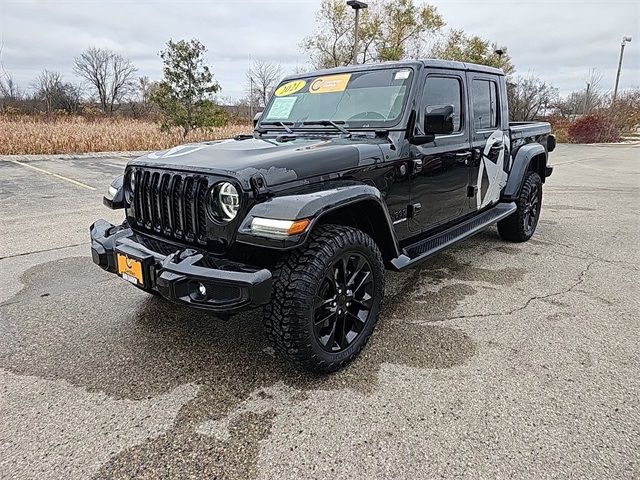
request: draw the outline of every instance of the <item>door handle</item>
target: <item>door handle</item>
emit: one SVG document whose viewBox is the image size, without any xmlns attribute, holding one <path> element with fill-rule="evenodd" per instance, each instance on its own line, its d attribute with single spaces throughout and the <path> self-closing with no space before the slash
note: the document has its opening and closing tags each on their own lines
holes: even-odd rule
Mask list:
<svg viewBox="0 0 640 480">
<path fill-rule="evenodd" d="M 422 171 L 423 167 L 423 161 L 420 157 L 419 159 L 415 159 L 412 161 L 411 176 L 415 176 Z"/>
<path fill-rule="evenodd" d="M 462 153 L 457 153 L 453 155 L 456 157 L 456 162 L 461 165 L 469 165 L 469 161 L 471 157 L 471 152 L 466 152 Z"/>
</svg>

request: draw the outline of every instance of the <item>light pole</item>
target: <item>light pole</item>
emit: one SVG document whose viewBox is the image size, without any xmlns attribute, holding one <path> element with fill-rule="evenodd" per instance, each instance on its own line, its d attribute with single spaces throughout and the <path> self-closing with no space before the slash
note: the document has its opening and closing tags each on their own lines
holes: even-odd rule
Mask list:
<svg viewBox="0 0 640 480">
<path fill-rule="evenodd" d="M 355 20 L 354 43 L 352 55 L 352 63 L 357 65 L 358 43 L 358 34 L 359 14 L 359 10 L 368 8 L 368 4 L 358 0 L 348 0 L 347 3 L 351 8 L 355 10 Z"/>
<path fill-rule="evenodd" d="M 615 86 L 614 90 L 612 103 L 615 103 L 616 100 L 620 77 L 623 58 L 624 50 L 626 43 L 631 42 L 632 38 L 631 36 L 625 36 L 622 38 L 620 54 L 617 72 Z"/>
<path fill-rule="evenodd" d="M 250 94 L 249 98 L 250 116 L 250 117 L 253 122 L 254 117 L 253 106 L 253 77 L 251 73 L 250 74 Z"/>
<path fill-rule="evenodd" d="M 496 53 L 499 57 L 500 58 L 505 54 L 507 53 L 507 48 L 506 46 L 503 46 L 495 48 L 494 53 Z"/>
<path fill-rule="evenodd" d="M 494 53 L 498 55 L 498 61 L 499 63 L 497 67 L 502 68 L 503 65 L 502 60 L 502 56 L 507 54 L 507 47 L 505 46 L 500 46 L 502 47 L 497 47 L 494 49 Z"/>
<path fill-rule="evenodd" d="M 587 115 L 589 104 L 589 99 L 591 84 L 592 83 L 588 82 L 586 84 L 586 91 L 584 105 L 583 110 L 583 114 Z"/>
</svg>

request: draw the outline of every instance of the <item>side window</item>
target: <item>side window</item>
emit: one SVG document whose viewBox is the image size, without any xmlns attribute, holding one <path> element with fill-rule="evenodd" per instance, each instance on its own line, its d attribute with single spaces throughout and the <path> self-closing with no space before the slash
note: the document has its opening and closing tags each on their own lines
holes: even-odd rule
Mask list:
<svg viewBox="0 0 640 480">
<path fill-rule="evenodd" d="M 497 86 L 495 82 L 487 80 L 473 80 L 472 85 L 472 96 L 474 117 L 473 121 L 475 129 L 478 130 L 493 128 L 497 128 L 498 124 Z"/>
<path fill-rule="evenodd" d="M 427 79 L 424 91 L 422 103 L 424 112 L 431 106 L 454 105 L 454 132 L 460 132 L 462 129 L 462 86 L 459 78 L 453 77 L 429 76 Z"/>
</svg>

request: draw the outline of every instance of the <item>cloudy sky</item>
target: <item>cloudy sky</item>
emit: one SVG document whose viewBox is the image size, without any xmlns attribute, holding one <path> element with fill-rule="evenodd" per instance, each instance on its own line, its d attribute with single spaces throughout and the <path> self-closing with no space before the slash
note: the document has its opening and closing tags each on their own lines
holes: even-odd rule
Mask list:
<svg viewBox="0 0 640 480">
<path fill-rule="evenodd" d="M 245 74 L 250 57 L 280 63 L 286 74 L 307 63 L 307 57 L 299 47 L 300 40 L 314 31 L 314 17 L 321 0 L 186 0 L 180 1 L 158 0 L 63 0 L 31 1 L 0 0 L 0 63 L 23 88 L 28 88 L 37 74 L 44 68 L 61 72 L 67 79 L 75 81 L 71 66 L 73 58 L 90 45 L 112 49 L 132 59 L 142 74 L 158 80 L 161 76 L 161 63 L 157 54 L 167 40 L 198 37 L 208 48 L 207 57 L 222 88 L 222 97 L 239 98 L 246 89 Z M 633 35 L 633 41 L 626 48 L 620 88 L 640 86 L 640 2 L 636 0 L 433 0 L 428 2 L 436 6 L 445 19 L 449 28 L 459 28 L 507 46 L 519 73 L 533 72 L 559 88 L 562 94 L 584 87 L 589 70 L 595 67 L 603 73 L 603 88 L 613 89 L 622 35 Z"/>
</svg>

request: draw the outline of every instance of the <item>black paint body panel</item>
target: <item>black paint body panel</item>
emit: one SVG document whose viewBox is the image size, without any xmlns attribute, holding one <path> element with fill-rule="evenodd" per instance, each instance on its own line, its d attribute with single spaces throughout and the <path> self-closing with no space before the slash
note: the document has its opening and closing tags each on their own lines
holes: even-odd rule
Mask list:
<svg viewBox="0 0 640 480">
<path fill-rule="evenodd" d="M 414 72 L 413 79 L 399 124 L 388 132 L 355 131 L 350 138 L 330 127 L 324 126 L 310 129 L 297 139 L 287 138 L 285 130 L 267 134 L 254 133 L 254 137 L 191 144 L 149 154 L 128 163 L 125 174 L 125 190 L 127 175 L 133 169 L 180 172 L 207 176 L 210 186 L 221 181 L 230 181 L 239 188 L 241 206 L 236 219 L 226 223 L 217 222 L 209 215 L 206 220 L 207 244 L 201 246 L 214 255 L 227 256 L 235 249 L 259 246 L 275 249 L 296 247 L 306 240 L 305 234 L 279 242 L 262 241 L 251 235 L 248 226 L 253 216 L 286 219 L 313 218 L 315 223 L 325 212 L 348 207 L 355 202 L 373 202 L 388 230 L 380 234 L 391 236 L 393 248 L 399 256 L 404 246 L 464 220 L 476 213 L 476 195 L 473 177 L 478 171 L 477 155 L 489 137 L 489 132 L 476 132 L 470 118 L 472 108 L 467 85 L 474 78 L 490 78 L 499 85 L 499 103 L 500 122 L 493 131 L 502 131 L 508 140 L 505 150 L 505 174 L 511 174 L 512 160 L 523 145 L 534 143 L 543 146 L 546 167 L 546 148 L 550 127 L 543 123 L 509 125 L 504 73 L 494 68 L 446 61 L 426 60 L 337 68 L 318 74 L 329 74 L 365 69 L 394 68 L 411 68 Z M 427 75 L 451 75 L 459 77 L 464 89 L 463 104 L 463 129 L 455 135 L 436 136 L 432 142 L 417 146 L 410 141 L 414 135 L 423 134 L 418 118 L 423 118 L 422 94 Z M 125 202 L 126 213 L 133 230 L 138 233 L 161 237 L 161 233 L 136 230 L 133 208 Z M 256 179 L 263 179 L 261 188 L 256 188 Z M 481 190 L 488 187 L 480 181 Z M 519 167 L 516 175 L 523 175 Z"/>
</svg>

